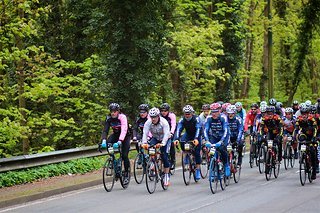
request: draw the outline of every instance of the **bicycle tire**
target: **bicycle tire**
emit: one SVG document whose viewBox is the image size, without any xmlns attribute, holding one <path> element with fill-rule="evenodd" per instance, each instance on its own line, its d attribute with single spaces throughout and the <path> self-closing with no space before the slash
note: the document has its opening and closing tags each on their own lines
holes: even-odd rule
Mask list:
<svg viewBox="0 0 320 213">
<path fill-rule="evenodd" d="M 266 153 L 265 146 L 262 145 L 259 150 L 259 163 L 258 168 L 259 166 L 259 172 L 260 174 L 264 173 L 265 169 L 265 159 Z"/>
<path fill-rule="evenodd" d="M 272 171 L 272 158 L 271 154 L 272 155 L 270 151 L 267 151 L 266 155 L 265 170 L 265 176 L 267 181 L 269 181 L 271 177 Z"/>
<path fill-rule="evenodd" d="M 201 153 L 201 157 L 200 172 L 202 179 L 205 179 L 207 177 L 208 173 L 208 162 L 207 157 L 208 155 L 206 150 L 202 150 Z"/>
<path fill-rule="evenodd" d="M 289 147 L 291 147 L 289 155 L 290 155 L 290 164 L 291 168 L 293 168 L 295 164 L 295 157 L 294 150 L 292 146 Z"/>
<path fill-rule="evenodd" d="M 137 184 L 141 184 L 144 178 L 146 170 L 145 172 L 145 161 L 144 157 L 142 153 L 138 153 L 136 156 L 135 160 L 134 161 L 134 178 Z M 139 158 L 142 158 L 142 160 L 141 165 L 138 164 Z M 142 157 L 141 156 L 142 154 Z"/>
<path fill-rule="evenodd" d="M 190 154 L 185 152 L 182 152 L 182 166 L 183 178 L 185 185 L 189 185 L 190 184 L 191 176 L 191 171 L 190 162 L 191 162 L 190 158 Z"/>
<path fill-rule="evenodd" d="M 196 171 L 197 167 L 196 169 L 195 157 L 192 155 L 190 163 L 191 170 L 192 176 L 193 174 L 193 178 L 196 183 L 200 181 L 196 179 Z"/>
<path fill-rule="evenodd" d="M 226 181 L 225 168 L 223 163 L 222 169 L 217 171 L 219 171 L 219 174 L 220 186 L 222 190 L 225 190 L 226 186 Z"/>
<path fill-rule="evenodd" d="M 112 158 L 111 157 L 107 159 L 103 167 L 103 183 L 104 187 L 107 192 L 111 192 L 113 188 L 115 181 L 115 174 L 113 162 Z"/>
<path fill-rule="evenodd" d="M 232 152 L 230 152 L 228 157 L 230 168 L 230 176 L 226 176 L 225 179 L 226 177 L 226 185 L 227 187 L 230 183 L 231 175 L 233 175 L 234 167 L 233 162 L 232 164 L 233 159 L 233 155 Z"/>
<path fill-rule="evenodd" d="M 214 194 L 217 192 L 218 182 L 218 175 L 217 177 L 218 171 L 218 165 L 216 164 L 216 160 L 212 157 L 210 161 L 209 168 L 209 184 L 211 192 Z"/>
<path fill-rule="evenodd" d="M 239 158 L 235 159 L 233 164 L 234 168 L 233 174 L 234 182 L 237 183 L 239 182 L 241 173 L 241 165 L 238 165 L 238 159 Z M 238 156 L 239 156 L 239 154 L 235 155 Z"/>
<path fill-rule="evenodd" d="M 154 159 L 150 159 L 147 163 L 146 170 L 146 185 L 147 191 L 151 194 L 153 194 L 155 192 L 157 183 L 158 181 L 158 174 L 157 167 L 156 163 Z"/>
<path fill-rule="evenodd" d="M 158 159 L 157 164 L 158 176 L 160 179 L 161 185 L 163 189 L 163 190 L 167 190 L 168 188 L 168 186 L 164 185 L 164 176 L 165 176 L 163 163 L 161 159 Z"/>
<path fill-rule="evenodd" d="M 305 159 L 305 153 L 302 153 L 299 164 L 300 164 L 299 166 L 299 170 L 300 182 L 302 186 L 304 186 L 306 181 L 307 174 L 305 162 L 306 162 Z"/>
<path fill-rule="evenodd" d="M 311 178 L 313 168 L 310 160 L 310 155 L 308 159 L 307 157 L 308 160 L 306 164 L 307 172 L 309 183 L 312 183 L 313 180 Z"/>
<path fill-rule="evenodd" d="M 254 144 L 252 143 L 250 143 L 250 147 L 249 162 L 250 168 L 253 168 L 254 158 L 254 151 L 253 153 L 254 149 L 253 151 L 254 147 L 253 149 Z"/>
<path fill-rule="evenodd" d="M 290 150 L 290 145 L 288 145 L 288 142 L 285 146 L 284 153 L 284 166 L 286 171 L 289 167 L 289 162 L 290 156 L 289 151 L 290 153 L 289 148 Z"/>
</svg>

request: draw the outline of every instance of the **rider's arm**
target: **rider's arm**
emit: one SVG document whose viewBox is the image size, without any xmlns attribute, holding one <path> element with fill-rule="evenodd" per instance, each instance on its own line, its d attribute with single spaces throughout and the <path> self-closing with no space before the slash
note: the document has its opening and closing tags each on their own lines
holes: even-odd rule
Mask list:
<svg viewBox="0 0 320 213">
<path fill-rule="evenodd" d="M 263 135 L 265 123 L 264 124 L 265 120 L 262 116 L 260 124 L 260 132 L 259 132 L 261 136 Z"/>
<path fill-rule="evenodd" d="M 133 129 L 133 138 L 137 138 L 137 134 L 139 126 L 139 122 L 138 124 L 139 119 L 140 118 L 138 118 L 135 123 Z"/>
<path fill-rule="evenodd" d="M 278 115 L 279 127 L 279 131 L 280 129 L 279 135 L 282 136 L 283 134 L 283 121 L 281 117 L 279 116 Z"/>
<path fill-rule="evenodd" d="M 204 132 L 204 136 L 206 141 L 209 141 L 209 133 L 211 118 L 210 117 L 206 119 Z"/>
<path fill-rule="evenodd" d="M 121 132 L 119 138 L 120 141 L 123 141 L 125 138 L 128 130 L 128 126 L 127 117 L 123 114 L 119 114 L 118 120 L 119 119 L 121 123 Z"/>
<path fill-rule="evenodd" d="M 314 131 L 313 138 L 316 138 L 317 134 L 317 123 L 315 119 L 313 118 L 312 117 L 313 123 L 313 127 Z"/>
<path fill-rule="evenodd" d="M 150 128 L 152 123 L 151 119 L 149 119 L 145 122 L 143 130 L 142 144 L 143 142 L 144 144 L 147 143 L 148 135 L 150 131 Z"/>
<path fill-rule="evenodd" d="M 107 117 L 105 122 L 104 127 L 102 131 L 102 136 L 101 137 L 102 139 L 106 139 L 107 138 L 110 126 L 110 123 L 108 121 L 108 117 Z"/>
<path fill-rule="evenodd" d="M 237 142 L 240 141 L 241 141 L 243 132 L 243 127 L 242 123 L 241 118 L 237 118 L 239 117 L 235 118 L 237 119 L 238 127 L 238 133 Z"/>
<path fill-rule="evenodd" d="M 202 125 L 199 117 L 197 117 L 196 120 L 197 121 L 196 124 L 196 131 L 195 138 L 193 139 L 198 139 L 200 134 L 200 131 L 202 127 Z"/>
<path fill-rule="evenodd" d="M 222 136 L 220 140 L 220 141 L 224 141 L 229 135 L 229 127 L 228 123 L 223 116 L 222 118 L 221 116 L 222 121 L 223 131 L 224 131 Z"/>
<path fill-rule="evenodd" d="M 163 134 L 162 144 L 165 145 L 166 145 L 168 140 L 171 136 L 170 135 L 170 128 L 169 124 L 166 119 L 162 118 L 160 118 L 160 122 L 163 128 L 163 132 L 164 136 Z"/>
<path fill-rule="evenodd" d="M 248 129 L 248 125 L 250 121 L 250 114 L 249 112 L 247 116 L 246 114 L 246 117 L 244 121 L 245 121 L 244 124 L 244 130 L 247 131 Z"/>
<path fill-rule="evenodd" d="M 176 115 L 174 113 L 170 112 L 168 116 L 169 116 L 171 123 L 171 130 L 170 131 L 172 135 L 174 135 L 176 128 L 176 124 L 177 126 L 176 121 Z"/>
<path fill-rule="evenodd" d="M 181 118 L 178 123 L 177 130 L 175 134 L 175 135 L 174 139 L 177 140 L 179 140 L 181 134 L 184 128 L 183 123 L 183 118 Z"/>
</svg>

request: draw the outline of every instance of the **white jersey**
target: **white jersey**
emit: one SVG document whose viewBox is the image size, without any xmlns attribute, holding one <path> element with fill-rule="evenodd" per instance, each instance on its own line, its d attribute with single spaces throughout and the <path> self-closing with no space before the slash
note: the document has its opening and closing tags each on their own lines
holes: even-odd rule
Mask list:
<svg viewBox="0 0 320 213">
<path fill-rule="evenodd" d="M 147 139 L 149 132 L 151 133 L 153 137 L 157 139 L 158 141 L 162 141 L 162 144 L 165 146 L 167 142 L 170 137 L 170 127 L 168 122 L 165 118 L 161 117 L 158 123 L 157 124 L 153 124 L 150 118 L 148 119 L 144 125 L 142 143 L 147 143 Z"/>
</svg>

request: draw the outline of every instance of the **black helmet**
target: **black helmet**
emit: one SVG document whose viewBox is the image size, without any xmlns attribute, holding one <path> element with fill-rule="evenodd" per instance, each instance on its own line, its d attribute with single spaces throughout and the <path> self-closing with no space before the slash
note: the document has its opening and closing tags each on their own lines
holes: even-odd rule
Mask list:
<svg viewBox="0 0 320 213">
<path fill-rule="evenodd" d="M 311 105 L 309 109 L 311 113 L 317 113 L 317 107 L 315 105 Z"/>
<path fill-rule="evenodd" d="M 282 108 L 283 106 L 282 102 L 277 102 L 276 105 L 277 108 Z"/>
<path fill-rule="evenodd" d="M 142 111 L 148 111 L 149 109 L 149 108 L 148 104 L 143 104 L 139 105 L 138 109 Z"/>
<path fill-rule="evenodd" d="M 210 105 L 209 104 L 206 104 L 202 105 L 202 110 L 210 110 Z"/>
<path fill-rule="evenodd" d="M 269 100 L 269 104 L 272 106 L 275 106 L 277 102 L 276 99 L 272 98 Z"/>
<path fill-rule="evenodd" d="M 163 103 L 160 107 L 160 110 L 165 110 L 169 111 L 170 107 L 171 106 L 167 103 Z"/>
<path fill-rule="evenodd" d="M 293 105 L 299 105 L 299 102 L 296 100 L 294 100 L 293 103 Z"/>
<path fill-rule="evenodd" d="M 259 107 L 257 103 L 253 103 L 252 105 L 251 103 L 251 108 L 255 108 L 258 109 Z"/>
<path fill-rule="evenodd" d="M 269 106 L 266 108 L 266 112 L 273 112 L 274 114 L 275 111 L 275 107 L 273 106 Z"/>
<path fill-rule="evenodd" d="M 120 105 L 117 103 L 111 103 L 109 106 L 109 110 L 112 111 L 119 111 L 120 109 Z"/>
</svg>

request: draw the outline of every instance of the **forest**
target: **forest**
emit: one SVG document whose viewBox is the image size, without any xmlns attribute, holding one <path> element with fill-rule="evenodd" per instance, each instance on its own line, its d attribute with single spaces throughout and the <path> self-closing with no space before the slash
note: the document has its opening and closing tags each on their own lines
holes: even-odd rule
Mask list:
<svg viewBox="0 0 320 213">
<path fill-rule="evenodd" d="M 0 158 L 24 154 L 29 154 L 92 145 L 100 142 L 102 124 L 108 112 L 107 106 L 112 102 L 118 102 L 132 122 L 137 114 L 137 107 L 143 102 L 155 107 L 166 101 L 179 116 L 184 104 L 192 104 L 199 114 L 202 104 L 220 100 L 227 102 L 242 101 L 245 106 L 273 97 L 289 106 L 293 100 L 305 101 L 307 98 L 313 101 L 320 96 L 318 87 L 320 71 L 320 0 L 129 0 L 49 0 L 45 1 L 33 0 L 0 0 Z"/>
</svg>

